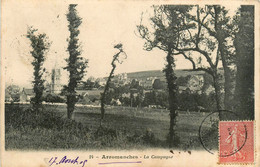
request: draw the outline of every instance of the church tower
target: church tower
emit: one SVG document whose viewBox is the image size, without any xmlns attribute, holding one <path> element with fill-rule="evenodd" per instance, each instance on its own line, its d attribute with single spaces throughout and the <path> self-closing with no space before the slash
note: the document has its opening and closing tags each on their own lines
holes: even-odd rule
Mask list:
<svg viewBox="0 0 260 167">
<path fill-rule="evenodd" d="M 55 65 L 51 72 L 51 80 L 50 93 L 58 94 L 61 93 L 62 88 L 61 81 L 61 70 L 58 68 L 57 67 L 56 63 L 57 64 L 55 61 Z"/>
</svg>

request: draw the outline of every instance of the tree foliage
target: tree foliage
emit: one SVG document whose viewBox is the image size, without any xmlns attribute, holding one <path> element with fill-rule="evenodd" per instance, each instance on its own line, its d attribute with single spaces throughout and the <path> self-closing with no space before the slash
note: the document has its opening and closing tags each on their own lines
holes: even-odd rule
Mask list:
<svg viewBox="0 0 260 167">
<path fill-rule="evenodd" d="M 231 73 L 229 65 L 231 64 L 230 58 L 232 48 L 228 41 L 232 41 L 231 31 L 233 26 L 230 22 L 230 19 L 227 15 L 227 11 L 224 7 L 217 5 L 209 5 L 202 7 L 198 6 L 194 6 L 193 9 L 197 13 L 195 14 L 186 16 L 188 23 L 197 25 L 191 29 L 187 29 L 187 31 L 182 31 L 182 37 L 184 37 L 180 39 L 180 45 L 176 49 L 187 59 L 192 62 L 194 70 L 203 70 L 210 74 L 213 79 L 213 83 L 215 90 L 217 109 L 220 110 L 224 108 L 223 103 L 223 99 L 221 96 L 221 90 L 220 83 L 221 75 L 219 71 L 220 63 L 220 59 L 224 70 L 224 76 L 225 80 L 224 84 L 225 96 L 225 102 L 230 101 L 231 97 L 231 92 L 232 88 L 231 81 Z M 200 55 L 196 63 L 191 55 L 195 53 L 195 52 Z M 202 59 L 206 60 L 209 66 L 203 66 L 201 62 Z M 228 103 L 225 103 L 225 107 L 228 108 Z"/>
<path fill-rule="evenodd" d="M 159 79 L 155 79 L 153 85 L 153 89 L 166 89 L 166 87 L 164 83 L 165 82 L 163 82 Z M 178 81 L 178 80 L 177 79 L 177 81 Z"/>
<path fill-rule="evenodd" d="M 68 28 L 70 33 L 70 35 L 68 39 L 68 46 L 67 50 L 69 53 L 69 57 L 70 58 L 66 59 L 67 65 L 65 68 L 69 73 L 69 82 L 67 86 L 65 87 L 67 99 L 67 115 L 70 119 L 74 110 L 75 104 L 77 101 L 75 88 L 76 88 L 78 83 L 80 83 L 85 74 L 85 70 L 87 66 L 88 61 L 82 57 L 80 56 L 82 51 L 81 52 L 78 36 L 80 32 L 78 27 L 81 25 L 82 21 L 81 17 L 79 17 L 76 8 L 77 5 L 73 4 L 70 4 L 68 13 L 66 14 L 68 22 L 69 22 Z"/>
<path fill-rule="evenodd" d="M 31 54 L 33 58 L 32 64 L 34 69 L 33 76 L 34 76 L 33 85 L 33 90 L 35 94 L 35 96 L 32 101 L 33 105 L 34 108 L 38 110 L 41 104 L 43 99 L 42 98 L 44 87 L 44 81 L 42 78 L 42 76 L 45 71 L 44 67 L 43 69 L 43 64 L 45 60 L 45 53 L 49 50 L 50 44 L 50 43 L 48 40 L 48 38 L 45 33 L 40 33 L 36 34 L 37 30 L 32 27 L 29 27 L 27 31 L 27 33 L 26 37 L 30 40 L 31 44 L 32 51 L 30 51 Z"/>
<path fill-rule="evenodd" d="M 6 94 L 7 92 L 10 96 L 12 101 L 15 102 L 19 102 L 20 100 L 20 87 L 16 85 L 11 85 L 7 86 L 6 90 Z"/>
<path fill-rule="evenodd" d="M 149 50 L 154 47 L 159 48 L 166 51 L 165 42 L 169 44 L 171 43 L 171 48 L 175 50 L 174 55 L 181 55 L 192 63 L 193 70 L 202 70 L 210 74 L 213 79 L 213 85 L 215 89 L 215 93 L 217 109 L 220 110 L 225 108 L 229 109 L 231 105 L 227 103 L 232 100 L 232 85 L 231 81 L 232 77 L 232 72 L 230 67 L 234 62 L 234 52 L 233 41 L 234 37 L 233 32 L 235 27 L 231 20 L 225 7 L 217 5 L 195 6 L 164 6 L 155 7 L 155 17 L 151 19 L 153 21 L 155 30 L 154 33 L 150 33 L 147 27 L 143 26 L 139 26 L 141 36 L 146 40 L 145 47 Z M 219 68 L 222 64 L 224 71 L 224 87 L 225 93 L 224 102 L 221 94 L 221 84 L 220 86 L 221 75 Z M 169 39 L 161 43 L 162 38 L 159 36 L 163 34 Z M 207 62 L 207 65 L 204 65 L 203 61 Z M 157 10 L 157 8 L 161 8 L 164 10 Z"/>
</svg>

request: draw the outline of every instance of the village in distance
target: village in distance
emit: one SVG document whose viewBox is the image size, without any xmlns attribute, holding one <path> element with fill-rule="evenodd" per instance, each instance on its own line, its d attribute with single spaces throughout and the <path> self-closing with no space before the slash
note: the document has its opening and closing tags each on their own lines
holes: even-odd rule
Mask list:
<svg viewBox="0 0 260 167">
<path fill-rule="evenodd" d="M 138 107 L 159 108 L 167 108 L 167 104 L 163 99 L 167 99 L 167 83 L 163 71 L 159 70 L 153 70 L 149 71 L 144 71 L 118 74 L 113 77 L 110 87 L 107 105 L 118 106 Z M 178 78 L 177 82 L 179 86 L 178 89 L 179 94 L 196 94 L 199 96 L 208 96 L 214 93 L 214 89 L 211 83 L 209 75 L 203 71 L 193 71 L 190 69 L 180 69 L 175 71 Z M 100 103 L 101 93 L 103 93 L 107 78 L 107 77 L 98 78 L 90 77 L 77 86 L 76 92 L 78 97 L 78 101 L 76 105 L 82 105 L 100 107 Z M 43 95 L 43 103 L 48 104 L 54 104 L 65 105 L 66 99 L 63 92 L 63 86 L 61 83 L 61 69 L 53 68 L 50 76 L 45 85 L 45 89 Z M 5 94 L 5 103 L 12 103 L 29 104 L 31 100 L 35 95 L 32 88 L 23 87 L 11 84 L 12 85 L 6 85 Z M 186 110 L 197 111 L 202 110 L 206 111 L 207 106 L 203 106 L 203 104 L 199 104 L 190 101 L 189 103 L 194 103 L 194 105 L 187 108 L 187 106 L 182 109 Z M 153 93 L 160 94 L 161 99 L 156 99 L 157 96 L 153 96 Z"/>
</svg>

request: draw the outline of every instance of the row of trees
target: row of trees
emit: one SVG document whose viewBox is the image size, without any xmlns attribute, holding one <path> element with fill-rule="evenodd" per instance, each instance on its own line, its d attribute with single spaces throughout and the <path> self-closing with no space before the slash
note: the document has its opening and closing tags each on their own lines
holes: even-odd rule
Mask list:
<svg viewBox="0 0 260 167">
<path fill-rule="evenodd" d="M 86 80 L 88 81 L 83 81 L 82 84 L 82 86 L 78 87 L 78 89 L 87 90 L 92 90 L 94 88 L 100 88 L 101 86 L 98 80 L 93 80 L 95 79 L 91 77 Z"/>
<path fill-rule="evenodd" d="M 177 91 L 176 76 L 174 72 L 175 60 L 175 56 L 182 56 L 192 63 L 193 70 L 202 70 L 206 72 L 212 77 L 215 94 L 216 107 L 219 112 L 219 118 L 223 119 L 222 115 L 220 111 L 224 109 L 231 109 L 231 102 L 233 98 L 232 89 L 233 89 L 232 78 L 232 73 L 236 72 L 236 93 L 239 97 L 237 110 L 243 119 L 254 119 L 254 112 L 253 107 L 247 106 L 252 104 L 254 100 L 253 96 L 254 56 L 254 6 L 241 6 L 237 14 L 232 18 L 228 15 L 228 11 L 225 7 L 217 5 L 210 5 L 202 6 L 196 5 L 192 6 L 184 5 L 180 6 L 166 5 L 161 6 L 153 6 L 154 15 L 150 18 L 151 24 L 151 29 L 147 26 L 143 25 L 142 20 L 137 27 L 140 37 L 145 40 L 144 49 L 150 51 L 156 48 L 163 50 L 166 54 L 166 59 L 167 63 L 164 70 L 168 85 L 170 117 L 170 129 L 169 138 L 171 147 L 174 142 L 176 119 L 177 115 L 176 111 L 178 107 L 177 103 Z M 220 77 L 219 68 L 222 64 L 224 71 L 224 98 L 221 97 Z M 232 66 L 236 67 L 237 71 L 233 71 Z M 201 62 L 205 61 L 207 65 Z M 246 112 L 251 114 L 242 114 Z"/>
<path fill-rule="evenodd" d="M 70 4 L 68 13 L 66 14 L 68 23 L 69 34 L 67 50 L 70 56 L 66 59 L 67 65 L 64 69 L 68 70 L 69 78 L 68 85 L 64 86 L 62 93 L 66 96 L 67 110 L 67 118 L 71 119 L 78 98 L 76 93 L 76 89 L 83 78 L 85 74 L 88 62 L 89 61 L 81 56 L 82 52 L 78 37 L 80 32 L 79 27 L 82 22 L 82 18 L 78 16 L 75 4 Z M 32 64 L 34 68 L 34 72 L 33 89 L 36 96 L 32 99 L 33 107 L 37 112 L 41 106 L 43 100 L 48 101 L 53 101 L 63 102 L 63 99 L 55 96 L 50 95 L 43 99 L 44 84 L 44 80 L 42 77 L 45 71 L 43 64 L 45 60 L 45 55 L 49 48 L 51 43 L 49 42 L 48 38 L 45 33 L 41 34 L 36 34 L 37 29 L 30 27 L 27 32 L 27 36 L 30 40 L 32 49 L 31 54 L 34 58 Z M 101 120 L 103 119 L 105 111 L 105 98 L 108 90 L 110 86 L 110 82 L 114 74 L 114 71 L 116 67 L 116 62 L 121 64 L 122 60 L 126 58 L 126 54 L 123 50 L 122 44 L 118 44 L 113 47 L 120 51 L 114 55 L 111 65 L 113 67 L 108 78 L 104 91 L 101 97 Z M 87 80 L 87 82 L 83 82 L 83 87 L 87 87 L 91 89 L 95 86 L 99 86 L 96 82 L 92 84 L 93 81 Z M 123 53 L 125 56 L 125 58 L 118 57 Z"/>
<path fill-rule="evenodd" d="M 66 14 L 68 22 L 68 27 L 70 34 L 68 40 L 67 38 L 68 44 L 67 50 L 69 53 L 69 58 L 66 59 L 67 65 L 64 69 L 66 69 L 69 73 L 69 81 L 67 86 L 65 86 L 65 90 L 67 99 L 67 117 L 71 118 L 75 105 L 77 101 L 75 89 L 84 76 L 88 61 L 79 55 L 83 52 L 81 51 L 78 36 L 80 32 L 78 27 L 82 24 L 82 19 L 78 16 L 75 4 L 69 5 L 69 10 L 67 14 Z M 45 33 L 36 33 L 37 29 L 29 27 L 27 33 L 27 38 L 30 40 L 32 49 L 30 53 L 34 57 L 32 64 L 34 68 L 33 76 L 34 76 L 33 84 L 33 88 L 35 96 L 32 100 L 33 107 L 37 112 L 41 106 L 43 99 L 44 84 L 44 80 L 42 77 L 45 71 L 43 64 L 45 60 L 45 55 L 50 47 L 51 43 Z M 53 99 L 53 97 L 47 97 L 47 100 Z"/>
<path fill-rule="evenodd" d="M 118 105 L 136 107 L 149 107 L 153 105 L 157 108 L 167 108 L 169 107 L 168 98 L 169 95 L 167 91 L 162 91 L 152 90 L 149 92 L 144 93 L 143 90 L 137 91 L 137 93 L 132 93 L 128 92 L 127 95 L 129 96 L 123 96 L 124 93 L 126 95 L 127 90 L 122 87 L 120 87 L 109 91 L 106 96 L 106 104 L 109 105 Z M 216 110 L 216 103 L 214 98 L 214 94 L 213 92 L 209 94 L 201 93 L 203 94 L 197 93 L 193 93 L 188 90 L 182 92 L 177 94 L 178 98 L 177 99 L 178 110 L 200 111 L 200 108 L 208 112 L 214 110 Z M 119 100 L 120 104 L 116 104 L 115 100 Z"/>
</svg>

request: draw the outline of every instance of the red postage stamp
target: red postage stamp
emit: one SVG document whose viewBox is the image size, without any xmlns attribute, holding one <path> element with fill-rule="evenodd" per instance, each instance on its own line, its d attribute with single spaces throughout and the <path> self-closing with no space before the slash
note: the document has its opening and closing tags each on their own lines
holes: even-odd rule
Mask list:
<svg viewBox="0 0 260 167">
<path fill-rule="evenodd" d="M 252 121 L 220 121 L 219 124 L 219 163 L 253 163 L 254 161 L 254 122 Z"/>
</svg>

